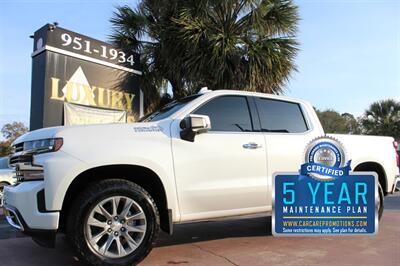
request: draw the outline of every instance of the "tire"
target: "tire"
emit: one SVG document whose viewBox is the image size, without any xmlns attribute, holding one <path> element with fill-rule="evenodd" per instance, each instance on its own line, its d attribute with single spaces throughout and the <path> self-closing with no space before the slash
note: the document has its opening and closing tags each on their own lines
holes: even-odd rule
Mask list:
<svg viewBox="0 0 400 266">
<path fill-rule="evenodd" d="M 382 217 L 384 208 L 384 193 L 381 185 L 378 180 L 378 192 L 379 196 L 378 211 L 378 220 L 380 221 Z M 370 171 L 367 169 L 359 169 L 355 171 L 357 172 L 362 171 Z"/>
<path fill-rule="evenodd" d="M 134 183 L 124 180 L 114 179 L 100 181 L 91 185 L 77 197 L 70 209 L 67 222 L 67 237 L 80 258 L 90 265 L 100 265 L 109 266 L 135 265 L 141 261 L 149 254 L 153 247 L 159 232 L 159 214 L 155 203 L 151 196 L 141 187 Z"/>
<path fill-rule="evenodd" d="M 3 194 L 4 186 L 10 185 L 8 183 L 4 182 L 0 182 L 0 207 L 3 207 Z"/>
<path fill-rule="evenodd" d="M 382 188 L 380 184 L 378 184 L 379 201 L 378 210 L 378 218 L 380 221 L 383 213 L 384 207 L 384 193 Z"/>
</svg>

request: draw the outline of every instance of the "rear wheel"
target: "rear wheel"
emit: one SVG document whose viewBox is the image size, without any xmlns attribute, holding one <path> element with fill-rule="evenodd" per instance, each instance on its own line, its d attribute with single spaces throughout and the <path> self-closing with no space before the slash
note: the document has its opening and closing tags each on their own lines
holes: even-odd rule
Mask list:
<svg viewBox="0 0 400 266">
<path fill-rule="evenodd" d="M 159 216 L 157 208 L 151 196 L 142 188 L 134 183 L 123 180 L 114 179 L 101 181 L 91 186 L 78 197 L 73 204 L 70 210 L 67 226 L 67 235 L 79 256 L 91 265 L 129 265 L 136 264 L 146 257 L 151 250 L 159 230 Z"/>
<path fill-rule="evenodd" d="M 379 194 L 377 206 L 378 210 L 378 218 L 380 221 L 383 213 L 384 207 L 384 193 L 381 185 L 379 181 L 378 182 L 378 196 Z M 358 167 L 357 165 L 355 172 L 366 171 L 373 171 L 375 170 L 370 170 L 369 168 L 363 167 Z M 377 171 L 375 171 L 378 174 L 379 177 L 379 175 Z"/>
<path fill-rule="evenodd" d="M 381 218 L 383 213 L 384 207 L 384 193 L 382 188 L 380 184 L 378 184 L 378 191 L 379 195 L 378 204 L 378 217 L 380 221 Z"/>
</svg>

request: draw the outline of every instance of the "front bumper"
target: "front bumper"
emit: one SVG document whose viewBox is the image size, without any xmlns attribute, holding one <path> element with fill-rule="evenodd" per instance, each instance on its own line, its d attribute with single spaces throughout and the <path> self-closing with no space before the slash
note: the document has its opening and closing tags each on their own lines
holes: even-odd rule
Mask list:
<svg viewBox="0 0 400 266">
<path fill-rule="evenodd" d="M 392 191 L 391 192 L 392 194 L 395 193 L 395 192 L 400 190 L 400 177 L 399 175 L 395 177 L 392 187 Z"/>
<path fill-rule="evenodd" d="M 20 230 L 25 234 L 32 237 L 33 240 L 42 247 L 53 248 L 55 247 L 55 242 L 57 230 L 51 230 L 33 229 L 28 227 L 20 214 L 17 209 L 10 207 L 3 207 L 5 216 L 7 221 L 11 226 Z"/>
<path fill-rule="evenodd" d="M 4 214 L 8 223 L 13 227 L 32 237 L 35 242 L 44 247 L 55 247 L 55 236 L 57 231 L 59 219 L 59 212 L 40 212 L 39 209 L 38 193 L 43 190 L 44 186 L 43 181 L 31 181 L 29 182 L 24 182 L 16 186 L 7 186 L 4 190 Z"/>
<path fill-rule="evenodd" d="M 44 189 L 44 181 L 30 181 L 28 182 L 24 182 L 16 186 L 6 186 L 4 190 L 4 206 L 6 218 L 10 225 L 19 230 L 24 231 L 31 229 L 32 230 L 57 230 L 59 222 L 60 213 L 58 211 L 52 212 L 40 212 L 39 210 L 38 193 Z"/>
</svg>

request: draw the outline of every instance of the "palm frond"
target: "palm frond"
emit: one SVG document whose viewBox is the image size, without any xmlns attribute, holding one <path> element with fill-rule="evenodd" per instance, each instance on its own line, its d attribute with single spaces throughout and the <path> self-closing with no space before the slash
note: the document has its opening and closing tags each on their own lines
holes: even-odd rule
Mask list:
<svg viewBox="0 0 400 266">
<path fill-rule="evenodd" d="M 200 86 L 207 86 L 212 89 L 233 89 L 257 91 L 272 93 L 281 93 L 292 72 L 296 70 L 294 60 L 298 50 L 298 44 L 296 40 L 297 24 L 299 19 L 297 6 L 290 0 L 170 0 L 166 1 L 154 0 L 143 0 L 135 10 L 126 6 L 118 7 L 111 21 L 113 25 L 113 31 L 112 38 L 113 42 L 122 47 L 129 47 L 142 53 L 143 64 L 150 76 L 149 81 L 143 83 L 158 87 L 162 79 L 169 81 L 173 88 L 175 97 L 181 97 L 190 92 L 196 91 Z"/>
</svg>

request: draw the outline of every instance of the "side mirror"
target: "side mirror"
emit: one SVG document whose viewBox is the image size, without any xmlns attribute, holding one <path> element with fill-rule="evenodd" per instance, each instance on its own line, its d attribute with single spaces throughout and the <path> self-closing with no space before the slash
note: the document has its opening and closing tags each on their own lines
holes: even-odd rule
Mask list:
<svg viewBox="0 0 400 266">
<path fill-rule="evenodd" d="M 195 135 L 198 134 L 204 133 L 211 129 L 211 124 L 210 119 L 208 116 L 202 115 L 198 115 L 190 114 L 190 115 L 186 117 L 181 121 L 180 126 L 182 130 L 180 133 L 181 139 L 189 141 L 194 142 Z"/>
</svg>

